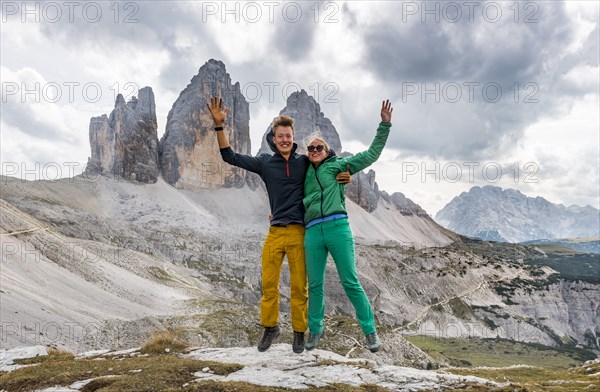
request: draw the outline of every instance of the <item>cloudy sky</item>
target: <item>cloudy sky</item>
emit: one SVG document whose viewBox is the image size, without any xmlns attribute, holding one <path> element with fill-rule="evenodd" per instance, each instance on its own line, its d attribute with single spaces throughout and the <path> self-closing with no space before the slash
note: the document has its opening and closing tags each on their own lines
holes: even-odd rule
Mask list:
<svg viewBox="0 0 600 392">
<path fill-rule="evenodd" d="M 112 111 L 117 91 L 130 98 L 142 86 L 152 86 L 156 99 L 160 138 L 164 132 L 167 114 L 176 98 L 206 61 L 212 58 L 224 61 L 233 82 L 239 82 L 250 104 L 252 149 L 255 154 L 269 121 L 285 106 L 286 95 L 301 88 L 315 97 L 340 134 L 344 150 L 356 153 L 368 146 L 378 123 L 381 100 L 390 98 L 394 106 L 392 133 L 381 160 L 374 165 L 380 189 L 403 193 L 434 215 L 452 198 L 476 185 L 492 185 L 517 189 L 529 196 L 541 196 L 555 203 L 600 206 L 599 19 L 599 1 L 367 1 L 313 2 L 186 1 L 2 2 L 1 41 L 1 147 L 2 173 L 29 179 L 65 176 L 82 171 L 90 153 L 88 137 L 89 118 Z"/>
</svg>

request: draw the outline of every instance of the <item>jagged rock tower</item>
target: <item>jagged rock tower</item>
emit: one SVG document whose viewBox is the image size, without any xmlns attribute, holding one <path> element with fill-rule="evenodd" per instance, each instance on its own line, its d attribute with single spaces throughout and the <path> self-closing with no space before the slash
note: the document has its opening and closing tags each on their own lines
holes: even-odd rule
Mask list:
<svg viewBox="0 0 600 392">
<path fill-rule="evenodd" d="M 91 149 L 91 156 L 86 167 L 86 173 L 111 175 L 143 183 L 153 183 L 157 181 L 158 175 L 158 149 L 157 126 L 154 95 L 151 87 L 144 87 L 138 91 L 138 98 L 133 97 L 126 103 L 121 93 L 117 96 L 114 109 L 108 118 L 106 114 L 91 118 L 89 129 L 89 137 Z"/>
<path fill-rule="evenodd" d="M 335 128 L 329 119 L 325 117 L 319 105 L 311 95 L 310 97 L 304 89 L 300 91 L 292 93 L 287 99 L 286 107 L 280 111 L 279 115 L 286 115 L 294 118 L 294 138 L 299 147 L 300 153 L 304 153 L 304 147 L 308 137 L 312 134 L 316 132 L 320 133 L 328 143 L 333 150 L 340 154 L 342 148 L 339 136 Z M 266 141 L 264 136 L 270 131 L 270 124 L 262 138 L 261 148 L 258 153 L 259 155 L 263 153 L 273 154 Z"/>
<path fill-rule="evenodd" d="M 252 151 L 249 133 L 249 105 L 241 93 L 239 82 L 232 86 L 230 76 L 226 71 L 224 63 L 211 59 L 201 67 L 198 74 L 192 78 L 191 82 L 181 93 L 169 112 L 165 132 L 160 142 L 159 157 L 161 173 L 166 182 L 178 188 L 191 189 L 231 187 L 240 187 L 244 185 L 246 174 L 244 170 L 232 166 L 222 161 L 213 127 L 212 117 L 205 106 L 211 96 L 219 96 L 223 98 L 224 105 L 229 107 L 228 117 L 225 130 L 232 148 L 236 152 L 249 155 Z"/>
</svg>

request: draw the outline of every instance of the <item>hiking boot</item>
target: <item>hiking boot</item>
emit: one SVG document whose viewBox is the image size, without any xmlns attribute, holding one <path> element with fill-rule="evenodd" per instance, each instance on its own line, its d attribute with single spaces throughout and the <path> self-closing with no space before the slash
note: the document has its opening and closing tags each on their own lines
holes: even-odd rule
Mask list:
<svg viewBox="0 0 600 392">
<path fill-rule="evenodd" d="M 381 345 L 381 342 L 376 332 L 374 332 L 367 335 L 366 334 L 366 339 L 367 347 L 370 351 L 374 353 L 378 351 Z"/>
<path fill-rule="evenodd" d="M 274 339 L 279 336 L 280 332 L 279 327 L 275 326 L 276 327 L 265 327 L 263 335 L 257 347 L 259 352 L 263 352 L 269 349 Z"/>
<path fill-rule="evenodd" d="M 319 334 L 317 334 L 309 333 L 308 340 L 306 341 L 305 346 L 306 350 L 312 350 L 316 348 L 318 344 L 320 339 L 324 336 L 324 330 Z"/>
<path fill-rule="evenodd" d="M 293 352 L 298 354 L 303 352 L 305 347 L 304 346 L 304 339 L 305 333 L 303 332 L 298 332 L 294 331 L 293 334 L 293 342 L 292 346 L 293 348 Z"/>
</svg>

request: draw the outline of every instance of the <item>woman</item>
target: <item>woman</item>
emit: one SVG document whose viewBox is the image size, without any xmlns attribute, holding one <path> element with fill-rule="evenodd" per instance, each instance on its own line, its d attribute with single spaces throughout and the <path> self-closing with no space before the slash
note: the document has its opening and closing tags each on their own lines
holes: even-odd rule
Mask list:
<svg viewBox="0 0 600 392">
<path fill-rule="evenodd" d="M 323 335 L 324 299 L 324 283 L 328 251 L 331 255 L 336 265 L 341 284 L 355 309 L 357 318 L 366 337 L 367 348 L 374 353 L 379 350 L 381 343 L 376 331 L 373 312 L 368 299 L 358 279 L 354 257 L 355 252 L 353 235 L 350 228 L 346 211 L 344 186 L 336 182 L 336 175 L 346 170 L 353 174 L 365 169 L 378 159 L 386 142 L 390 130 L 392 110 L 391 104 L 388 100 L 382 103 L 380 123 L 375 138 L 368 150 L 347 158 L 338 158 L 322 138 L 313 138 L 307 147 L 308 155 L 311 165 L 307 171 L 304 188 L 305 223 L 306 229 L 304 242 L 309 289 L 308 322 L 309 326 L 309 336 L 305 346 L 306 350 L 314 349 Z"/>
</svg>

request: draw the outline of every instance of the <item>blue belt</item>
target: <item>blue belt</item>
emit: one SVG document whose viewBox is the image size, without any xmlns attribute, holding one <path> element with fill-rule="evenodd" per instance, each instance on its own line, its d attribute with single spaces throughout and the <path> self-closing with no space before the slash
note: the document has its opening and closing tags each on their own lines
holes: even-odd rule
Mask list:
<svg viewBox="0 0 600 392">
<path fill-rule="evenodd" d="M 322 218 L 318 218 L 313 220 L 306 224 L 306 229 L 310 228 L 310 227 L 323 222 L 339 219 L 348 218 L 347 214 L 335 214 Z"/>
</svg>

